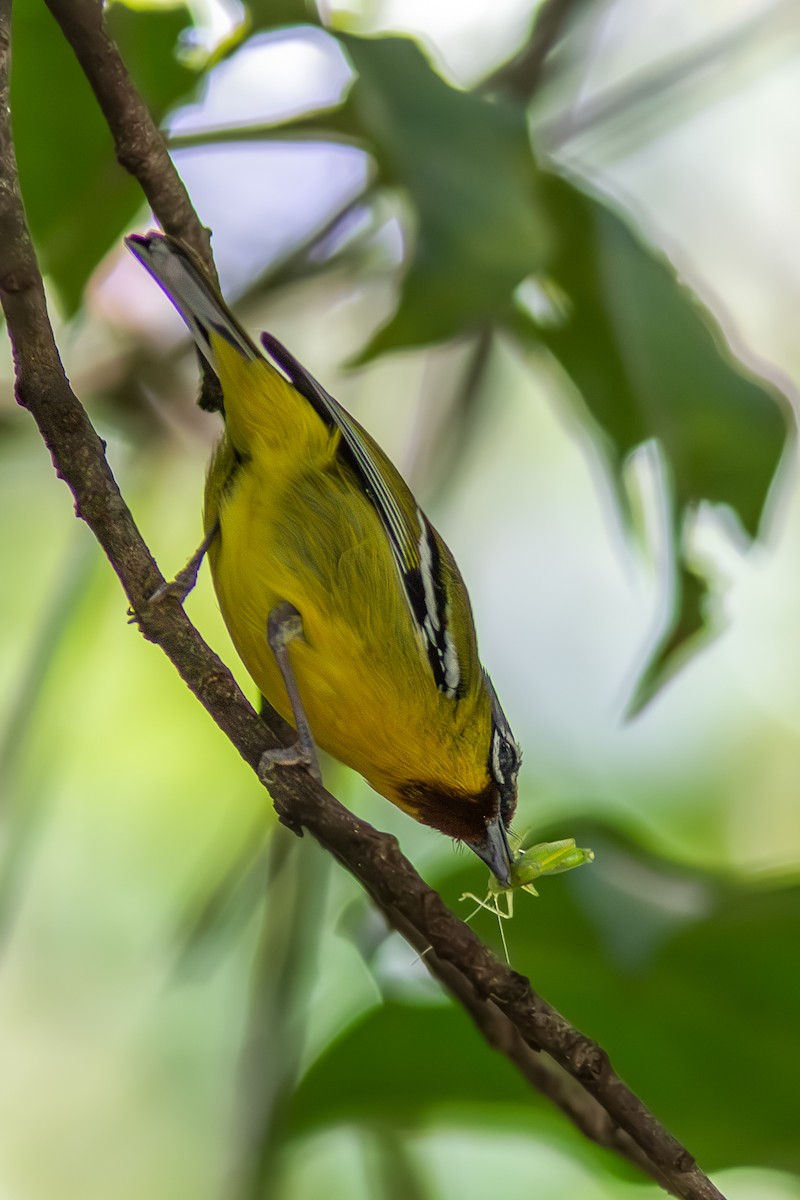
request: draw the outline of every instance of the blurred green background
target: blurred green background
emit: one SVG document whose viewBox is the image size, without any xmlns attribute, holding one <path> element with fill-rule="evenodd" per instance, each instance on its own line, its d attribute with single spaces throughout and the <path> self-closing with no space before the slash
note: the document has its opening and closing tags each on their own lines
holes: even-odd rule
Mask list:
<svg viewBox="0 0 800 1200">
<path fill-rule="evenodd" d="M 794 3 L 753 0 L 585 0 L 546 6 L 560 33 L 544 69 L 537 62 L 536 6 L 522 0 L 211 3 L 111 5 L 107 16 L 136 81 L 166 129 L 201 218 L 211 226 L 223 285 L 247 327 L 272 329 L 389 450 L 455 553 L 472 594 L 483 655 L 524 752 L 517 828 L 537 839 L 573 836 L 597 852 L 593 867 L 543 883 L 539 900 L 520 895 L 507 933 L 512 961 L 555 1006 L 608 1049 L 615 1066 L 734 1199 L 800 1198 L 798 889 L 800 736 L 800 509 L 791 407 L 799 374 L 797 229 L 800 24 Z M 442 1200 L 525 1195 L 588 1200 L 661 1194 L 578 1134 L 485 1046 L 343 873 L 309 842 L 276 832 L 266 796 L 158 651 L 127 623 L 124 598 L 13 395 L 10 351 L 0 356 L 0 719 L 0 1195 L 17 1198 L 375 1197 Z M 102 435 L 122 489 L 165 574 L 175 573 L 199 541 L 203 469 L 219 425 L 196 407 L 197 361 L 170 306 L 119 244 L 123 233 L 152 224 L 135 185 L 120 169 L 89 89 L 43 3 L 14 3 L 13 116 L 25 198 L 68 374 Z M 480 864 L 401 814 L 332 762 L 325 779 L 345 803 L 389 831 L 448 903 L 486 886 Z M 251 696 L 203 573 L 187 611 Z M 499 946 L 496 921 L 480 913 L 475 928 Z"/>
</svg>

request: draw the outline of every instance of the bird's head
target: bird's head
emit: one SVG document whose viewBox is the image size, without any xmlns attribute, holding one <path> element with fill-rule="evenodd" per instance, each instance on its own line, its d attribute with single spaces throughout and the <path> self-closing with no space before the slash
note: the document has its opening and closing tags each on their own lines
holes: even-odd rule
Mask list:
<svg viewBox="0 0 800 1200">
<path fill-rule="evenodd" d="M 521 751 L 514 738 L 490 681 L 485 677 L 491 700 L 491 730 L 486 760 L 485 782 L 478 793 L 468 793 L 460 788 L 453 788 L 421 782 L 408 783 L 400 790 L 399 801 L 417 820 L 465 843 L 485 863 L 502 887 L 511 887 L 510 869 L 514 862 L 514 853 L 509 843 L 508 831 L 517 804 L 517 779 L 521 761 Z"/>
</svg>

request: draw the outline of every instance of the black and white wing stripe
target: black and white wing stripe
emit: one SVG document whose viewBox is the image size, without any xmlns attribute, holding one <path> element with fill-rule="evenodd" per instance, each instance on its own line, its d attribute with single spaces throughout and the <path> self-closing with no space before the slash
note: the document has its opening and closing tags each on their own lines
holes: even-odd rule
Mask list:
<svg viewBox="0 0 800 1200">
<path fill-rule="evenodd" d="M 263 332 L 261 340 L 270 357 L 296 390 L 306 398 L 324 422 L 341 432 L 343 453 L 360 478 L 383 526 L 401 580 L 408 605 L 421 637 L 436 685 L 444 694 L 454 699 L 462 696 L 464 686 L 458 652 L 453 636 L 440 550 L 434 530 L 409 493 L 401 498 L 364 434 L 345 410 L 272 335 Z"/>
<path fill-rule="evenodd" d="M 451 628 L 451 614 L 443 581 L 441 555 L 433 528 L 421 509 L 415 508 L 419 529 L 417 548 L 418 565 L 399 569 L 408 602 L 416 622 L 420 628 L 431 667 L 439 689 L 452 698 L 458 698 L 463 692 L 460 663 Z"/>
</svg>

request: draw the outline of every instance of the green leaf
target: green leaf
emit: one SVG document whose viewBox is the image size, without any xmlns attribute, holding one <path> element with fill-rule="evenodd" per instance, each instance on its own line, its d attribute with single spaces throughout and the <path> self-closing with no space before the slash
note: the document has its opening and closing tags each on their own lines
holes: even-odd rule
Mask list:
<svg viewBox="0 0 800 1200">
<path fill-rule="evenodd" d="M 246 7 L 248 15 L 249 32 L 254 33 L 296 24 L 319 24 L 319 15 L 316 5 L 310 0 L 246 0 Z"/>
<path fill-rule="evenodd" d="M 182 146 L 246 140 L 327 139 L 363 146 L 375 160 L 379 185 L 399 191 L 407 203 L 410 226 L 406 268 L 396 312 L 356 359 L 363 362 L 391 349 L 423 345 L 467 334 L 512 312 L 514 291 L 526 276 L 541 269 L 548 257 L 550 234 L 546 212 L 539 198 L 539 175 L 532 154 L 524 109 L 507 100 L 489 98 L 449 86 L 434 70 L 415 41 L 402 37 L 364 38 L 342 33 L 337 36 L 350 59 L 357 76 L 342 106 L 263 126 L 196 134 L 174 142 Z"/>
<path fill-rule="evenodd" d="M 651 698 L 704 627 L 704 604 L 708 588 L 685 564 L 681 532 L 688 517 L 703 500 L 732 508 L 750 537 L 756 537 L 770 487 L 787 441 L 789 407 L 781 395 L 734 360 L 712 315 L 678 279 L 668 260 L 638 238 L 627 223 L 604 202 L 553 176 L 546 178 L 546 195 L 552 219 L 559 227 L 558 247 L 547 269 L 548 284 L 560 298 L 560 319 L 541 322 L 524 335 L 545 343 L 575 382 L 591 414 L 607 436 L 612 466 L 621 487 L 620 466 L 633 448 L 656 438 L 665 458 L 676 533 L 673 568 L 675 604 L 656 650 L 631 703 L 635 712 Z"/>
<path fill-rule="evenodd" d="M 597 852 L 593 868 L 551 880 L 538 901 L 521 895 L 505 931 L 514 968 L 530 976 L 536 989 L 609 1052 L 615 1068 L 707 1169 L 748 1164 L 791 1170 L 800 1169 L 800 1144 L 796 1135 L 796 1085 L 785 1064 L 800 1060 L 800 974 L 791 964 L 800 912 L 800 886 L 736 885 L 647 856 L 599 831 L 568 829 Z M 477 931 L 497 942 L 489 913 L 475 919 Z"/>
<path fill-rule="evenodd" d="M 493 1052 L 474 1032 L 472 1024 L 462 1010 L 452 1006 L 407 1005 L 391 1000 L 357 1020 L 308 1070 L 291 1101 L 287 1118 L 289 1135 L 303 1135 L 330 1124 L 356 1122 L 364 1124 L 392 1122 L 395 1126 L 425 1123 L 435 1109 L 452 1104 L 463 1106 L 499 1101 L 529 1106 L 537 1100 L 520 1076 L 505 1059 Z"/>
<path fill-rule="evenodd" d="M 22 0 L 13 11 L 13 66 L 11 98 L 18 161 L 25 204 L 42 269 L 54 281 L 68 315 L 78 308 L 88 276 L 142 207 L 142 196 L 137 184 L 116 162 L 113 142 L 100 109 L 68 43 L 44 5 L 32 0 Z M 175 101 L 189 90 L 196 78 L 173 55 L 178 35 L 187 22 L 185 11 L 133 11 L 117 4 L 106 13 L 110 30 L 133 77 L 158 120 Z"/>
<path fill-rule="evenodd" d="M 524 110 L 508 102 L 490 99 L 451 87 L 437 74 L 415 42 L 401 36 L 370 39 L 339 35 L 358 75 L 336 124 L 360 138 L 374 156 L 382 183 L 401 189 L 409 201 L 415 231 L 397 312 L 358 357 L 362 362 L 390 349 L 427 344 L 470 332 L 479 325 L 509 311 L 514 289 L 526 275 L 541 268 L 549 247 L 549 228 L 539 196 L 539 177 L 531 152 Z"/>
<path fill-rule="evenodd" d="M 775 390 L 734 361 L 716 321 L 695 295 L 679 282 L 672 267 L 660 253 L 645 244 L 606 203 L 583 192 L 565 180 L 550 176 L 546 183 L 546 195 L 552 219 L 558 222 L 559 244 L 546 272 L 566 297 L 567 313 L 563 323 L 542 325 L 536 331 L 573 378 L 593 416 L 609 437 L 618 463 L 637 445 L 658 438 L 669 466 L 677 509 L 681 511 L 705 501 L 732 507 L 749 535 L 755 538 L 768 493 L 788 436 L 788 405 Z"/>
<path fill-rule="evenodd" d="M 626 718 L 631 719 L 640 713 L 655 695 L 697 649 L 707 641 L 713 632 L 708 623 L 707 609 L 710 594 L 707 581 L 679 561 L 676 566 L 673 600 L 670 617 L 656 649 L 651 655 L 646 667 L 638 680 L 633 694 L 626 708 Z"/>
<path fill-rule="evenodd" d="M 799 887 L 735 886 L 640 855 L 597 831 L 568 830 L 598 849 L 593 869 L 547 880 L 538 899 L 519 895 L 513 920 L 505 924 L 513 968 L 530 975 L 535 988 L 610 1052 L 615 1068 L 707 1169 L 749 1164 L 791 1170 L 800 1168 L 794 1080 L 790 1065 L 800 1059 L 800 974 L 792 968 L 800 903 Z M 389 1002 L 349 1027 L 308 1069 L 290 1105 L 287 1133 L 300 1136 L 329 1125 L 351 1122 L 412 1126 L 456 1105 L 462 1118 L 510 1124 L 515 1108 L 525 1123 L 568 1130 L 502 1057 L 489 1050 L 460 1009 Z M 474 886 L 474 870 L 467 866 L 442 889 L 454 906 L 461 891 Z M 481 912 L 473 921 L 479 933 L 499 944 L 495 917 Z"/>
</svg>

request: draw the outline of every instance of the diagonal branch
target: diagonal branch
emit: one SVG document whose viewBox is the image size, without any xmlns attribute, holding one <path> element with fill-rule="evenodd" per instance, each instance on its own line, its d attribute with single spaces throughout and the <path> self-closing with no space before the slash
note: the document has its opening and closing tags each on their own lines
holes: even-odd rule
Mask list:
<svg viewBox="0 0 800 1200">
<path fill-rule="evenodd" d="M 491 999 L 484 1001 L 477 996 L 463 975 L 449 963 L 437 962 L 435 975 L 471 1018 L 484 1039 L 496 1050 L 513 1063 L 532 1088 L 543 1094 L 566 1115 L 585 1137 L 606 1149 L 611 1149 L 649 1175 L 672 1195 L 682 1195 L 674 1187 L 668 1175 L 659 1170 L 631 1136 L 616 1123 L 605 1108 L 544 1052 L 535 1052 L 525 1040 L 509 1018 L 495 1006 Z M 414 934 L 408 933 L 405 939 L 414 946 Z"/>
<path fill-rule="evenodd" d="M 147 200 L 166 232 L 189 243 L 212 273 L 214 269 L 210 249 L 210 232 L 199 220 L 183 183 L 169 158 L 165 139 L 132 81 L 105 23 L 102 0 L 44 0 L 71 46 L 95 95 L 114 140 L 118 162 L 138 181 Z"/>
<path fill-rule="evenodd" d="M 138 182 L 152 210 L 166 232 L 180 239 L 193 248 L 215 281 L 217 274 L 210 248 L 211 234 L 199 219 L 183 183 L 168 154 L 166 141 L 134 84 L 106 26 L 103 0 L 44 0 L 71 46 L 93 91 L 113 137 L 118 161 Z M 201 356 L 203 381 L 200 405 L 208 411 L 221 411 L 222 401 L 218 380 Z"/>
<path fill-rule="evenodd" d="M 524 1069 L 525 1077 L 546 1092 L 585 1133 L 590 1122 L 594 1138 L 648 1170 L 652 1177 L 684 1200 L 722 1200 L 721 1195 L 683 1148 L 612 1070 L 607 1054 L 533 991 L 526 979 L 498 961 L 470 928 L 453 915 L 401 854 L 394 838 L 379 833 L 349 812 L 302 770 L 277 770 L 271 795 L 280 819 L 297 833 L 307 829 L 361 884 L 392 925 L 418 948 L 432 948 L 424 958 L 434 976 L 466 1006 L 482 1034 L 520 1067 L 541 1049 L 576 1081 L 579 1104 L 555 1074 Z M 101 442 L 64 375 L 46 309 L 43 286 L 25 220 L 16 169 L 9 114 L 10 0 L 0 0 L 0 295 L 13 348 L 17 399 L 33 415 L 59 474 L 73 492 L 77 514 L 90 526 L 118 575 L 144 636 L 161 647 L 186 683 L 246 761 L 256 770 L 262 754 L 278 740 L 243 697 L 229 672 L 194 629 L 177 601 L 169 598 L 154 606 L 148 599 L 163 580 L 114 481 Z M 80 20 L 100 10 L 95 0 L 49 1 L 54 12 L 65 10 L 75 42 L 82 43 Z M 96 86 L 97 59 L 87 53 L 84 66 Z M 156 193 L 173 196 L 169 181 L 162 181 Z M 165 154 L 156 173 L 174 170 Z M 85 34 L 96 37 L 96 21 Z M 114 134 L 124 141 L 122 124 Z M 109 75 L 104 88 L 120 77 Z"/>
</svg>

